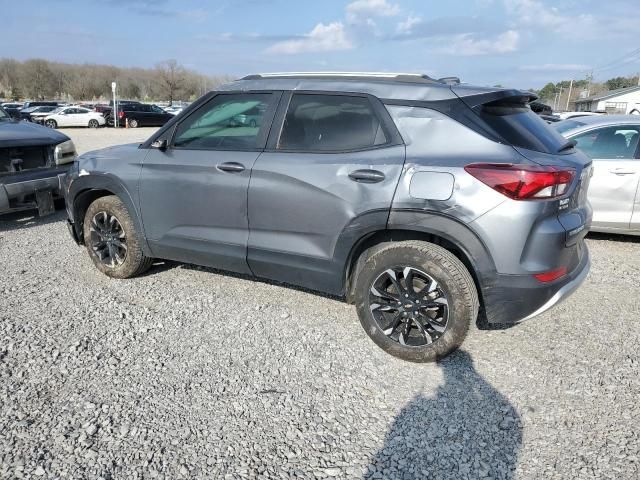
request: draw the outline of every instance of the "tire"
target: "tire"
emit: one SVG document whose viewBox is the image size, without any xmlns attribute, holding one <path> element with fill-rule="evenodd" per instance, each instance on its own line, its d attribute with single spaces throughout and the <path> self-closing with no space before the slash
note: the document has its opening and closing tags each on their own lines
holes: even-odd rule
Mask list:
<svg viewBox="0 0 640 480">
<path fill-rule="evenodd" d="M 57 123 L 55 120 L 51 119 L 45 121 L 45 126 L 46 126 L 53 129 L 57 128 Z"/>
<path fill-rule="evenodd" d="M 470 324 L 477 318 L 479 307 L 478 296 L 474 282 L 469 272 L 460 260 L 447 250 L 437 245 L 420 241 L 403 241 L 385 244 L 375 250 L 363 263 L 356 275 L 354 294 L 356 307 L 362 326 L 373 341 L 389 354 L 404 360 L 414 362 L 433 362 L 446 356 L 458 348 L 465 339 Z M 389 272 L 393 272 L 397 287 Z"/>
<path fill-rule="evenodd" d="M 99 122 L 95 119 L 91 119 L 90 121 L 89 119 L 88 126 L 90 128 L 98 128 L 99 126 Z"/>
<path fill-rule="evenodd" d="M 128 124 L 130 128 L 137 128 L 138 126 L 139 125 L 137 120 L 136 119 L 132 119 L 130 120 L 129 120 Z"/>
<path fill-rule="evenodd" d="M 137 276 L 149 269 L 153 262 L 153 258 L 147 257 L 143 253 L 135 226 L 126 207 L 117 196 L 105 196 L 97 199 L 88 207 L 84 220 L 84 234 L 85 244 L 90 257 L 97 269 L 109 277 L 121 279 Z M 101 241 L 108 237 L 113 242 L 111 246 L 118 254 L 110 256 L 111 251 L 108 246 L 103 247 L 99 246 L 109 242 Z M 119 228 L 108 234 L 106 232 L 105 226 L 117 224 Z M 115 246 L 116 242 L 126 245 L 126 249 Z M 111 221 L 112 217 L 116 219 L 115 223 Z M 110 261 L 102 256 L 110 257 Z"/>
</svg>

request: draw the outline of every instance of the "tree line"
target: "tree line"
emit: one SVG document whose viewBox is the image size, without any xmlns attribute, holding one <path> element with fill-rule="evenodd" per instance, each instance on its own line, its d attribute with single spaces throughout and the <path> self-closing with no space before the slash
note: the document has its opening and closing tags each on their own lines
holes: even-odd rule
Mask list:
<svg viewBox="0 0 640 480">
<path fill-rule="evenodd" d="M 555 83 L 549 82 L 540 90 L 530 89 L 538 95 L 541 101 L 551 106 L 557 105 L 559 110 L 563 110 L 569 101 L 570 108 L 572 108 L 572 103 L 584 96 L 591 96 L 601 94 L 605 92 L 639 85 L 639 79 L 638 75 L 626 77 L 620 76 L 609 79 L 603 82 L 594 82 L 591 78 L 575 80 L 564 80 Z"/>
<path fill-rule="evenodd" d="M 87 64 L 74 64 L 50 61 L 42 59 L 30 59 L 22 62 L 14 59 L 6 58 L 0 60 L 0 98 L 15 100 L 38 100 L 51 99 L 69 101 L 85 101 L 108 100 L 111 96 L 111 82 L 116 81 L 118 85 L 118 97 L 148 101 L 191 101 L 221 84 L 232 80 L 231 76 L 207 76 L 188 69 L 181 65 L 175 60 L 167 60 L 157 64 L 154 68 L 126 68 L 109 65 Z"/>
</svg>

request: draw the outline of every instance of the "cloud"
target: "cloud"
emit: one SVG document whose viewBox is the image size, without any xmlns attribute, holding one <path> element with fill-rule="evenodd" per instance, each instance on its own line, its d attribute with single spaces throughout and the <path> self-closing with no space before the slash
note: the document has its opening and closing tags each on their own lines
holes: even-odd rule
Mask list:
<svg viewBox="0 0 640 480">
<path fill-rule="evenodd" d="M 519 67 L 519 71 L 544 72 L 583 72 L 590 69 L 589 65 L 577 64 L 562 64 L 548 63 L 546 64 L 538 64 L 526 65 Z"/>
<path fill-rule="evenodd" d="M 326 25 L 322 23 L 318 23 L 311 32 L 299 38 L 278 42 L 267 49 L 267 53 L 278 54 L 296 54 L 308 52 L 321 52 L 352 49 L 353 45 L 349 39 L 343 23 L 341 22 L 333 22 Z"/>
<path fill-rule="evenodd" d="M 352 23 L 371 22 L 373 17 L 390 17 L 398 15 L 400 12 L 400 7 L 396 4 L 388 3 L 387 0 L 355 0 L 346 6 L 346 16 L 348 21 Z"/>
<path fill-rule="evenodd" d="M 396 29 L 396 33 L 403 35 L 409 35 L 413 33 L 414 27 L 423 23 L 422 17 L 418 16 L 409 15 L 404 21 L 400 21 L 397 25 Z"/>
<path fill-rule="evenodd" d="M 520 35 L 518 31 L 513 30 L 509 30 L 500 34 L 496 37 L 492 39 L 480 38 L 473 34 L 463 34 L 454 36 L 451 40 L 451 45 L 442 49 L 443 53 L 467 56 L 474 56 L 498 54 L 502 54 L 515 52 L 518 48 L 520 40 Z"/>
</svg>

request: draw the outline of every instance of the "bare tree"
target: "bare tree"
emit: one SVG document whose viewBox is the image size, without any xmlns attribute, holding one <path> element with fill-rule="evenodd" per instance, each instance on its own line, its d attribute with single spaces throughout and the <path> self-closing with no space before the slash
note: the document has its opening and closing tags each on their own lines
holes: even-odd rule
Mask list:
<svg viewBox="0 0 640 480">
<path fill-rule="evenodd" d="M 156 67 L 160 84 L 160 92 L 164 94 L 169 100 L 169 105 L 171 105 L 176 95 L 180 90 L 184 88 L 186 80 L 186 71 L 174 58 L 160 63 Z"/>
</svg>

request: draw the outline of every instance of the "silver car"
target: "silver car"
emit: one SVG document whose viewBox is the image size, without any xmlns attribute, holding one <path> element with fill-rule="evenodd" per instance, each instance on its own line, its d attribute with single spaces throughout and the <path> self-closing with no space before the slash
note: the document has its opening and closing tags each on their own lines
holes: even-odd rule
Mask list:
<svg viewBox="0 0 640 480">
<path fill-rule="evenodd" d="M 591 231 L 640 235 L 640 194 L 638 190 L 640 178 L 640 162 L 638 146 L 640 135 L 640 116 L 632 115 L 605 115 L 575 118 L 561 122 L 551 126 L 568 139 L 575 140 L 578 148 L 593 159 L 594 171 L 588 194 L 593 210 Z"/>
</svg>

